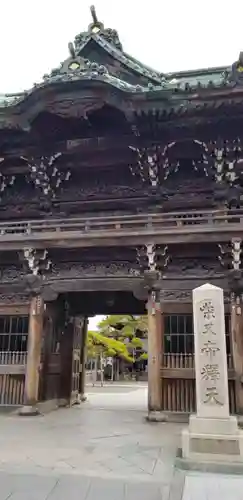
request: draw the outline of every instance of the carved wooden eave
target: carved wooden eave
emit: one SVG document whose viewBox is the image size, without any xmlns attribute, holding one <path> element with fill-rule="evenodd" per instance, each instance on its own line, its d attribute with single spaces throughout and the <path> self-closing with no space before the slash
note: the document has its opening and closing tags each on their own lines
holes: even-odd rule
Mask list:
<svg viewBox="0 0 243 500">
<path fill-rule="evenodd" d="M 0 117 L 0 129 L 8 129 L 14 133 L 19 132 L 26 133 L 31 127 L 30 123 L 42 112 L 46 111 L 64 118 L 81 118 L 86 119 L 88 114 L 103 107 L 107 104 L 123 112 L 129 121 L 150 119 L 157 127 L 165 125 L 172 126 L 176 125 L 189 127 L 195 125 L 195 119 L 197 124 L 204 124 L 216 122 L 228 111 L 228 120 L 243 116 L 243 94 L 235 93 L 227 95 L 211 94 L 206 97 L 198 94 L 190 96 L 176 94 L 172 95 L 170 91 L 124 92 L 119 88 L 112 92 L 108 83 L 89 80 L 87 88 L 87 80 L 81 82 L 64 83 L 53 86 L 53 93 L 49 93 L 48 88 L 37 89 L 31 94 L 12 108 L 7 110 L 7 114 L 3 111 Z"/>
<path fill-rule="evenodd" d="M 21 119 L 32 120 L 42 111 L 48 111 L 61 116 L 75 117 L 86 116 L 87 112 L 101 108 L 104 104 L 108 104 L 122 110 L 126 109 L 123 102 L 127 97 L 123 96 L 123 90 L 114 84 L 107 81 L 102 77 L 96 79 L 82 78 L 72 82 L 68 81 L 53 82 L 46 85 L 40 85 L 31 90 L 29 94 L 21 99 L 10 108 L 8 108 L 9 121 L 17 121 L 17 116 L 21 124 Z M 4 109 L 2 115 L 3 126 L 7 119 Z M 128 94 L 128 101 L 132 96 L 129 92 L 130 88 L 125 90 Z M 110 90 L 113 86 L 113 91 Z"/>
<path fill-rule="evenodd" d="M 42 111 L 48 111 L 61 116 L 75 117 L 86 116 L 88 112 L 97 109 L 106 103 L 119 109 L 128 114 L 132 112 L 139 116 L 152 114 L 155 119 L 172 117 L 181 119 L 195 117 L 205 119 L 205 112 L 210 113 L 216 110 L 224 112 L 227 107 L 232 112 L 243 105 L 243 87 L 229 83 L 221 83 L 208 86 L 198 86 L 187 88 L 179 88 L 167 81 L 156 85 L 150 84 L 146 85 L 133 85 L 110 74 L 103 65 L 87 61 L 83 62 L 80 57 L 74 58 L 70 57 L 65 61 L 60 69 L 53 71 L 50 75 L 46 75 L 41 83 L 37 84 L 29 91 L 19 95 L 14 99 L 0 103 L 0 127 L 20 127 L 26 130 L 29 126 L 29 122 Z M 78 68 L 71 70 L 72 64 L 79 64 Z"/>
</svg>

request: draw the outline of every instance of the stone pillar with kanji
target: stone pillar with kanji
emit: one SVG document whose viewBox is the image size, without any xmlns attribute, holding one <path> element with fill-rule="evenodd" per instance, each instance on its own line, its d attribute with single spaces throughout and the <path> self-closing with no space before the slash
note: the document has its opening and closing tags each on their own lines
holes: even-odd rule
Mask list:
<svg viewBox="0 0 243 500">
<path fill-rule="evenodd" d="M 28 345 L 27 361 L 25 377 L 25 393 L 24 398 L 25 404 L 20 410 L 20 415 L 35 415 L 39 414 L 38 403 L 39 383 L 42 340 L 43 327 L 44 305 L 42 297 L 36 296 L 31 299 L 30 307 L 29 320 Z"/>
<path fill-rule="evenodd" d="M 191 415 L 188 428 L 182 432 L 182 457 L 186 459 L 202 462 L 243 462 L 243 433 L 239 430 L 236 417 L 230 416 L 229 411 L 228 376 L 226 347 L 224 301 L 223 290 L 210 284 L 206 284 L 193 290 L 193 311 L 195 356 L 196 400 L 197 410 L 196 415 Z"/>
</svg>

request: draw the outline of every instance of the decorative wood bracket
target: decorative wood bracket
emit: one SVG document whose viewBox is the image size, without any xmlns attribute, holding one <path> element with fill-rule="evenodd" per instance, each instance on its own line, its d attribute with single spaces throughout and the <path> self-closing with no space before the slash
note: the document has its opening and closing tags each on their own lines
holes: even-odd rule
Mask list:
<svg viewBox="0 0 243 500">
<path fill-rule="evenodd" d="M 56 198 L 55 197 L 58 189 L 63 182 L 69 181 L 71 174 L 70 169 L 66 172 L 61 171 L 56 164 L 58 158 L 62 155 L 61 151 L 49 156 L 43 156 L 39 158 L 33 158 L 20 157 L 26 161 L 29 167 L 30 172 L 27 178 L 27 181 L 31 181 L 37 189 L 41 190 L 42 194 L 46 197 Z"/>
<path fill-rule="evenodd" d="M 165 181 L 172 172 L 177 172 L 179 167 L 179 161 L 170 161 L 168 157 L 168 150 L 176 143 L 172 142 L 164 148 L 159 145 L 153 145 L 149 147 L 145 148 L 141 148 L 133 146 L 128 146 L 136 155 L 137 165 L 134 169 L 131 165 L 130 168 L 132 175 L 139 175 L 143 181 L 150 182 L 151 186 L 155 188 L 160 185 L 161 182 Z"/>
<path fill-rule="evenodd" d="M 39 250 L 32 248 L 25 248 L 24 251 L 24 259 L 27 264 L 29 270 L 32 275 L 37 276 L 41 276 L 45 275 L 46 272 L 50 270 L 51 266 L 51 261 L 48 257 L 48 251 L 46 250 Z"/>
<path fill-rule="evenodd" d="M 168 254 L 168 245 L 156 245 L 151 243 L 137 248 L 137 261 L 139 265 L 140 270 L 143 274 L 146 270 L 147 271 L 158 273 L 162 273 L 167 266 L 170 260 L 170 256 Z"/>
<path fill-rule="evenodd" d="M 220 250 L 221 255 L 218 257 L 221 263 L 228 271 L 228 276 L 229 290 L 233 293 L 235 297 L 239 297 L 243 296 L 243 274 L 241 264 L 242 240 L 238 238 L 233 238 L 228 246 L 218 245 Z"/>
<path fill-rule="evenodd" d="M 239 166 L 243 159 L 242 147 L 240 138 L 236 138 L 235 140 L 227 140 L 219 139 L 206 143 L 202 141 L 196 140 L 194 142 L 200 145 L 203 149 L 203 159 L 206 170 L 208 174 L 211 169 L 216 183 L 224 183 L 227 185 L 232 186 L 236 183 L 243 172 L 239 171 Z"/>
<path fill-rule="evenodd" d="M 230 244 L 223 245 L 219 244 L 218 243 L 218 247 L 220 251 L 220 255 L 218 257 L 219 260 L 221 265 L 226 268 L 232 270 L 237 271 L 241 271 L 241 266 L 242 240 L 238 238 L 233 238 Z"/>
</svg>

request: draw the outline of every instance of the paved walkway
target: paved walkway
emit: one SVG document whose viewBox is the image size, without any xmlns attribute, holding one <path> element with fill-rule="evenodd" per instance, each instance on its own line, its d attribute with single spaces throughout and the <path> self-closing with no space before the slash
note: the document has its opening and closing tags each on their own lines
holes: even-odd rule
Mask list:
<svg viewBox="0 0 243 500">
<path fill-rule="evenodd" d="M 116 410 L 120 409 L 137 410 L 143 411 L 146 415 L 147 401 L 147 383 L 111 383 L 109 384 L 105 384 L 103 388 L 98 384 L 93 387 L 91 386 L 87 387 L 88 395 L 89 405 L 95 408 Z"/>
<path fill-rule="evenodd" d="M 243 500 L 243 478 L 235 476 L 225 476 L 217 474 L 191 474 L 186 476 L 183 496 L 181 500 Z M 179 497 L 175 500 L 179 500 Z"/>
<path fill-rule="evenodd" d="M 15 415 L 0 415 L 0 500 L 93 500 L 97 497 L 101 500 L 181 500 L 183 494 L 183 500 L 218 500 L 219 494 L 223 500 L 243 500 L 243 479 L 238 477 L 227 477 L 193 474 L 185 476 L 184 472 L 175 472 L 173 467 L 176 450 L 180 441 L 181 424 L 150 424 L 145 421 L 143 407 L 146 396 L 146 387 L 135 386 L 130 388 L 104 388 L 102 399 L 99 388 L 90 389 L 89 401 L 81 406 L 70 409 L 62 409 L 45 416 L 22 418 Z"/>
</svg>

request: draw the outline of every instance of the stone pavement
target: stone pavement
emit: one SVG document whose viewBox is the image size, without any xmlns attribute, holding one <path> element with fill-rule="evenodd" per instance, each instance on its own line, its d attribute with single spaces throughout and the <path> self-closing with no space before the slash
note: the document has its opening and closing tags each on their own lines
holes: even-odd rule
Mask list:
<svg viewBox="0 0 243 500">
<path fill-rule="evenodd" d="M 147 399 L 147 383 L 106 383 L 103 388 L 98 384 L 93 387 L 92 386 L 87 388 L 88 394 L 89 405 L 96 408 L 105 409 L 118 410 L 118 408 L 132 410 L 142 410 L 146 415 Z"/>
<path fill-rule="evenodd" d="M 225 476 L 218 474 L 191 474 L 186 475 L 182 500 L 243 500 L 243 478 L 235 476 Z M 179 496 L 176 500 L 179 500 Z"/>
<path fill-rule="evenodd" d="M 0 500 L 93 500 L 97 497 L 101 500 L 189 500 L 218 500 L 220 494 L 223 500 L 243 500 L 243 479 L 239 477 L 213 476 L 206 474 L 187 474 L 175 471 L 173 467 L 176 450 L 179 444 L 182 425 L 168 423 L 152 424 L 145 421 L 144 401 L 146 400 L 146 387 L 137 385 L 133 387 L 90 388 L 89 401 L 81 406 L 70 409 L 62 409 L 44 416 L 22 418 L 15 415 L 0 414 Z"/>
<path fill-rule="evenodd" d="M 116 389 L 110 388 L 107 396 L 100 397 L 100 388 L 95 389 L 89 397 L 90 401 L 72 409 L 62 409 L 44 416 L 23 418 L 13 414 L 0 416 L 0 499 L 22 500 L 67 499 L 92 500 L 96 498 L 109 500 L 132 499 L 168 500 L 170 484 L 173 474 L 173 464 L 180 428 L 170 424 L 160 425 L 150 424 L 145 421 L 144 403 L 146 399 L 146 387 L 135 386 L 132 390 L 125 388 L 116 395 Z"/>
</svg>

